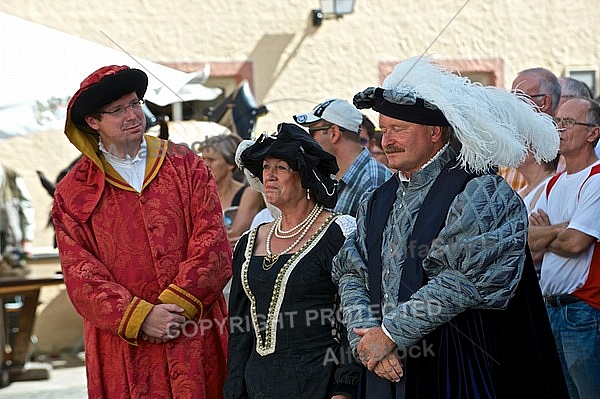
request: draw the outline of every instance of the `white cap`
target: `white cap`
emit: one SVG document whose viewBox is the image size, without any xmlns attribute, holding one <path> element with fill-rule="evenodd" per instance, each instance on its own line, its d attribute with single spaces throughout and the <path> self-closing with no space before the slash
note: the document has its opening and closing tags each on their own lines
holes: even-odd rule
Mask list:
<svg viewBox="0 0 600 399">
<path fill-rule="evenodd" d="M 338 99 L 329 99 L 317 105 L 311 112 L 299 114 L 293 116 L 294 120 L 299 124 L 303 126 L 308 126 L 322 119 L 328 122 L 339 126 L 352 132 L 359 133 L 359 129 L 362 123 L 363 117 L 360 111 L 346 100 Z"/>
</svg>

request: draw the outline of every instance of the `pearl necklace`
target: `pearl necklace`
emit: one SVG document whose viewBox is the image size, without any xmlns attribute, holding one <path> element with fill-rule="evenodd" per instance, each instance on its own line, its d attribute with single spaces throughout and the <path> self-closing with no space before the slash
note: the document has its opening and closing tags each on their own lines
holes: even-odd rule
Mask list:
<svg viewBox="0 0 600 399">
<path fill-rule="evenodd" d="M 282 216 L 279 216 L 275 223 L 276 227 L 274 232 L 276 237 L 284 239 L 292 238 L 298 235 L 302 230 L 310 221 L 316 213 L 320 212 L 324 208 L 316 203 L 311 211 L 303 221 L 289 230 L 283 230 L 281 227 L 282 220 Z"/>
<path fill-rule="evenodd" d="M 252 230 L 249 234 L 248 240 L 245 251 L 245 259 L 241 268 L 241 284 L 246 295 L 250 302 L 250 315 L 256 339 L 256 352 L 261 356 L 266 356 L 275 352 L 277 343 L 277 333 L 280 319 L 279 317 L 281 309 L 290 277 L 295 268 L 301 265 L 301 261 L 309 254 L 323 237 L 329 226 L 335 221 L 339 214 L 331 214 L 318 228 L 317 230 L 299 250 L 290 256 L 290 258 L 277 273 L 272 291 L 272 294 L 266 317 L 262 314 L 259 316 L 257 308 L 257 301 L 255 296 L 251 289 L 249 279 L 249 266 L 253 256 L 255 242 L 257 233 L 257 229 Z M 264 338 L 260 334 L 264 329 Z"/>
<path fill-rule="evenodd" d="M 280 256 L 287 253 L 297 246 L 298 244 L 304 237 L 310 229 L 321 213 L 323 209 L 323 207 L 319 205 L 318 210 L 314 215 L 309 218 L 307 223 L 301 233 L 295 241 L 287 248 L 283 251 L 278 254 L 273 254 L 271 251 L 271 239 L 276 227 L 276 223 L 274 222 L 267 236 L 265 245 L 266 255 L 264 258 L 262 266 L 263 270 L 267 271 L 271 269 L 275 263 L 276 263 Z"/>
</svg>

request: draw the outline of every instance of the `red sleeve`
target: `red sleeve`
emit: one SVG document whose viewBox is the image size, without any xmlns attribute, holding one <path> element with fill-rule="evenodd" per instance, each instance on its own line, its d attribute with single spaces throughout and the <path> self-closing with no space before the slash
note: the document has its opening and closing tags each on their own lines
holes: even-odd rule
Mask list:
<svg viewBox="0 0 600 399">
<path fill-rule="evenodd" d="M 142 324 L 154 305 L 135 296 L 124 286 L 116 281 L 108 268 L 93 254 L 95 250 L 93 235 L 83 224 L 73 218 L 64 208 L 62 198 L 57 196 L 53 207 L 52 214 L 55 231 L 60 250 L 59 255 L 67 292 L 77 312 L 99 329 L 118 335 L 132 344 L 137 344 L 137 337 Z M 81 193 L 77 193 L 81 202 L 94 200 Z M 70 185 L 67 190 L 78 191 L 78 185 Z"/>
</svg>

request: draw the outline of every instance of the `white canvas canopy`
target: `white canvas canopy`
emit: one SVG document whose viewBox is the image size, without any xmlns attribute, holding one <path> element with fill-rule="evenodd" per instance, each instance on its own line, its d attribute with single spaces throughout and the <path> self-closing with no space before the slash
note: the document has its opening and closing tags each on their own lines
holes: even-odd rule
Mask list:
<svg viewBox="0 0 600 399">
<path fill-rule="evenodd" d="M 131 55 L 120 49 L 107 47 L 48 27 L 6 14 L 0 13 L 0 90 L 0 139 L 22 135 L 41 130 L 62 129 L 65 122 L 66 108 L 71 95 L 76 92 L 81 81 L 96 69 L 106 65 L 125 65 L 143 70 L 149 75 L 149 85 L 145 98 L 158 105 L 163 106 L 183 101 L 199 100 L 208 101 L 217 98 L 221 93 L 221 89 L 207 87 L 201 84 L 208 78 L 209 69 L 191 73 L 186 73 Z"/>
</svg>

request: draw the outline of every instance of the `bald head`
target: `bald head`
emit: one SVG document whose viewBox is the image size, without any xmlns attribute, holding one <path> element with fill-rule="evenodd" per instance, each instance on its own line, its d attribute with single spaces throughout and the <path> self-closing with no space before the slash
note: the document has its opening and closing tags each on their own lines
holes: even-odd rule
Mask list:
<svg viewBox="0 0 600 399">
<path fill-rule="evenodd" d="M 569 77 L 559 77 L 559 83 L 561 87 L 561 96 L 559 104 L 559 108 L 566 100 L 577 97 L 593 98 L 592 93 L 588 86 L 583 82 L 579 80 Z"/>
<path fill-rule="evenodd" d="M 561 87 L 556 75 L 547 69 L 540 67 L 525 69 L 518 73 L 512 84 L 512 90 L 518 89 L 531 96 L 533 101 L 540 107 L 541 111 L 546 113 L 551 116 L 554 116 L 559 105 L 561 93 Z"/>
</svg>

